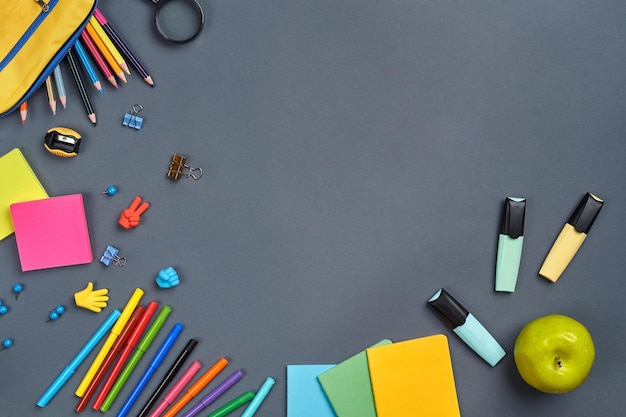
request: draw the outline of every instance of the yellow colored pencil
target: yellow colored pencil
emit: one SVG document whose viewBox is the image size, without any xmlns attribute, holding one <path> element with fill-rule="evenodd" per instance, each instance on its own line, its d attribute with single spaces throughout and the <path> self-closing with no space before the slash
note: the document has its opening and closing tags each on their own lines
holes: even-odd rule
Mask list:
<svg viewBox="0 0 626 417">
<path fill-rule="evenodd" d="M 52 80 L 51 76 L 48 76 L 45 81 L 49 104 L 53 114 L 56 114 L 56 102 L 53 90 L 52 81 Z"/>
<path fill-rule="evenodd" d="M 127 81 L 123 71 L 113 56 L 97 33 L 91 22 L 88 22 L 85 28 L 88 34 L 96 45 L 109 65 L 113 71 L 122 81 L 126 83 Z"/>
<path fill-rule="evenodd" d="M 129 68 L 121 54 L 113 43 L 109 36 L 106 33 L 101 25 L 93 15 L 88 22 L 92 25 L 96 32 L 121 68 L 128 74 L 130 75 L 130 71 Z"/>
</svg>

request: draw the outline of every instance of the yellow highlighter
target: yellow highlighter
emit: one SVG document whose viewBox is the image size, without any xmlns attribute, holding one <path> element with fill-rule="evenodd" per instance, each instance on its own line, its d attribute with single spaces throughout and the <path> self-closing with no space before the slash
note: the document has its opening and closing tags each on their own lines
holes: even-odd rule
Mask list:
<svg viewBox="0 0 626 417">
<path fill-rule="evenodd" d="M 538 274 L 553 282 L 557 281 L 581 246 L 603 205 L 603 201 L 591 193 L 587 193 L 582 200 L 561 231 L 546 258 Z"/>
<path fill-rule="evenodd" d="M 123 330 L 144 293 L 143 289 L 136 288 L 123 310 L 120 316 L 115 323 L 110 333 L 93 362 L 80 383 L 75 393 L 78 397 L 82 397 L 99 368 L 118 337 Z"/>
</svg>

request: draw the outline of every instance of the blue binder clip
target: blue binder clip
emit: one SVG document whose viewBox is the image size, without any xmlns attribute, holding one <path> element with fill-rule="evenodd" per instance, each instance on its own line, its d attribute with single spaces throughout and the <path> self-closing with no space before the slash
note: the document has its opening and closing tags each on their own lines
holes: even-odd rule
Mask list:
<svg viewBox="0 0 626 417">
<path fill-rule="evenodd" d="M 131 108 L 128 113 L 125 114 L 123 120 L 123 125 L 132 128 L 139 130 L 142 126 L 143 122 L 143 118 L 138 115 L 141 110 L 143 110 L 143 106 L 139 104 L 134 104 Z"/>
<path fill-rule="evenodd" d="M 123 267 L 126 263 L 126 258 L 118 256 L 119 250 L 113 246 L 109 245 L 106 249 L 103 255 L 100 260 L 104 264 L 107 266 L 113 265 Z"/>
</svg>

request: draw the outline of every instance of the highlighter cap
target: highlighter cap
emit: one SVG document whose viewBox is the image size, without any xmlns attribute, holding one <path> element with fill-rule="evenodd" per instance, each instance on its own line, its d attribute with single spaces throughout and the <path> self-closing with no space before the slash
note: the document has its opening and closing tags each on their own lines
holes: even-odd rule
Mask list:
<svg viewBox="0 0 626 417">
<path fill-rule="evenodd" d="M 439 317 L 449 328 L 453 329 L 464 324 L 470 312 L 462 305 L 443 288 L 433 295 L 428 302 L 428 303 Z"/>
<path fill-rule="evenodd" d="M 578 232 L 588 234 L 588 233 L 601 209 L 604 203 L 602 200 L 590 193 L 586 193 L 586 194 L 581 201 L 567 222 L 569 224 L 573 226 Z"/>
<path fill-rule="evenodd" d="M 508 235 L 512 238 L 517 238 L 524 235 L 524 230 L 525 213 L 526 201 L 524 198 L 517 198 L 507 197 L 505 201 L 505 207 L 503 219 L 501 227 L 500 234 Z"/>
</svg>

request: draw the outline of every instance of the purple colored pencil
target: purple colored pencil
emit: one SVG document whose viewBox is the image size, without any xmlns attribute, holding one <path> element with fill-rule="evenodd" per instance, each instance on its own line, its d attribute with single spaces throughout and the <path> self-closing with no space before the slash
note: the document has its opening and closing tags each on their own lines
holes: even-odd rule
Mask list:
<svg viewBox="0 0 626 417">
<path fill-rule="evenodd" d="M 107 34 L 116 45 L 128 59 L 141 75 L 146 83 L 147 83 L 152 87 L 154 87 L 154 83 L 151 76 L 147 72 L 127 46 L 108 22 L 104 15 L 96 8 L 94 12 L 94 16 Z"/>
<path fill-rule="evenodd" d="M 243 371 L 239 369 L 226 379 L 218 386 L 208 394 L 199 401 L 195 406 L 184 414 L 183 417 L 194 417 L 200 412 L 207 407 L 216 400 L 230 388 L 238 381 L 243 377 Z"/>
</svg>

